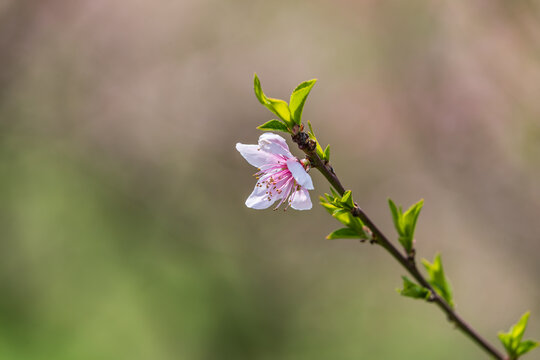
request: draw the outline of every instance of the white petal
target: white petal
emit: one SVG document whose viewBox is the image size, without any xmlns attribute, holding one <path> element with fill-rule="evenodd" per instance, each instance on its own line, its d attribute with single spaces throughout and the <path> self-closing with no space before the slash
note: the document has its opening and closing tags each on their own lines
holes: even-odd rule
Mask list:
<svg viewBox="0 0 540 360">
<path fill-rule="evenodd" d="M 256 185 L 253 191 L 246 201 L 245 204 L 247 207 L 255 209 L 265 209 L 269 207 L 277 200 L 281 198 L 278 193 L 274 195 L 276 196 L 271 197 L 271 200 L 268 200 L 268 194 L 265 194 L 268 190 L 264 184 L 260 187 Z"/>
<path fill-rule="evenodd" d="M 236 148 L 240 153 L 244 157 L 248 163 L 255 167 L 259 168 L 266 164 L 276 163 L 278 160 L 276 156 L 260 149 L 259 145 L 249 145 L 237 143 Z"/>
<path fill-rule="evenodd" d="M 283 155 L 288 158 L 294 157 L 289 150 L 288 146 L 284 138 L 276 134 L 270 133 L 265 133 L 260 136 L 259 141 L 259 145 L 261 149 L 267 152 L 278 155 Z"/>
<path fill-rule="evenodd" d="M 312 203 L 310 199 L 309 193 L 305 188 L 301 188 L 301 189 L 292 194 L 293 198 L 291 205 L 292 208 L 298 210 L 308 210 L 312 208 Z"/>
<path fill-rule="evenodd" d="M 289 170 L 292 174 L 297 183 L 306 189 L 313 190 L 314 188 L 310 175 L 306 172 L 304 168 L 296 158 L 291 159 L 287 160 L 287 166 Z"/>
</svg>

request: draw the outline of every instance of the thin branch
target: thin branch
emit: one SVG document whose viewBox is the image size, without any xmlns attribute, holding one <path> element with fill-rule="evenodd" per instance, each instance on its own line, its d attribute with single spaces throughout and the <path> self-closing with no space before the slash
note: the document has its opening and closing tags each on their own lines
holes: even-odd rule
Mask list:
<svg viewBox="0 0 540 360">
<path fill-rule="evenodd" d="M 407 256 L 397 249 L 377 227 L 359 206 L 356 204 L 351 212 L 353 216 L 360 218 L 365 225 L 370 229 L 373 234 L 375 242 L 381 246 L 386 250 L 424 287 L 430 290 L 431 294 L 430 302 L 436 303 L 442 311 L 446 314 L 449 321 L 454 323 L 461 331 L 497 360 L 506 360 L 508 359 L 479 334 L 457 314 L 453 308 L 437 293 L 418 269 L 414 257 Z M 293 141 L 297 143 L 300 149 L 305 152 L 312 167 L 317 168 L 340 195 L 344 195 L 345 189 L 331 166 L 322 160 L 316 153 L 314 141 L 308 138 L 307 134 L 297 129 L 296 133 L 292 137 Z"/>
</svg>

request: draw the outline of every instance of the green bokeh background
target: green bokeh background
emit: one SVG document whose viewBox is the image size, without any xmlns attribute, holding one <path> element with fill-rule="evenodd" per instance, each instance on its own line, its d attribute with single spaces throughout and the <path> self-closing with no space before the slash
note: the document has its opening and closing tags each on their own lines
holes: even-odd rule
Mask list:
<svg viewBox="0 0 540 360">
<path fill-rule="evenodd" d="M 235 142 L 255 143 L 260 133 L 254 128 L 273 117 L 253 96 L 252 77 L 256 70 L 268 95 L 285 98 L 301 80 L 320 78 L 305 107 L 304 118 L 311 120 L 323 145 L 331 144 L 334 167 L 346 187 L 352 190 L 357 201 L 388 234 L 394 234 L 385 199 L 408 205 L 424 197 L 426 203 L 417 227 L 418 256 L 430 259 L 441 250 L 459 312 L 490 340 L 496 342 L 496 331 L 507 329 L 525 310 L 532 310 L 527 337 L 540 339 L 540 221 L 540 7 L 533 1 L 326 1 L 156 0 L 120 1 L 0 0 L 0 359 L 291 359 L 476 359 L 488 357 L 452 327 L 435 307 L 397 295 L 402 271 L 382 249 L 353 241 L 326 241 L 323 237 L 339 225 L 319 206 L 308 212 L 258 211 L 245 208 L 244 201 L 254 185 L 253 170 L 234 149 Z M 314 172 L 313 200 L 329 188 L 322 177 Z"/>
</svg>

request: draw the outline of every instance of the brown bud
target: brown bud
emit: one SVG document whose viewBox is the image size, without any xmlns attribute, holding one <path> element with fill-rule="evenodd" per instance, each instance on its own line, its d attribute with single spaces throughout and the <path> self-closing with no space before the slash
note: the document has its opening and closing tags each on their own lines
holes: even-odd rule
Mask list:
<svg viewBox="0 0 540 360">
<path fill-rule="evenodd" d="M 301 149 L 306 148 L 307 144 L 306 142 L 308 141 L 309 137 L 306 133 L 302 132 L 300 132 L 292 136 L 292 140 L 296 143 L 298 144 Z"/>
</svg>

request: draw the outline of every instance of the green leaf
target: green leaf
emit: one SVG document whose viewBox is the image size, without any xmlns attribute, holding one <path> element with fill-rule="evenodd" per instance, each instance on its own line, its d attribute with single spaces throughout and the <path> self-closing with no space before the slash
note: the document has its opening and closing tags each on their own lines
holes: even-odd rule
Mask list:
<svg viewBox="0 0 540 360">
<path fill-rule="evenodd" d="M 257 98 L 261 104 L 266 105 L 266 97 L 261 87 L 260 81 L 256 73 L 254 75 L 254 91 Z"/>
<path fill-rule="evenodd" d="M 267 108 L 269 109 L 281 119 L 287 123 L 289 124 L 291 121 L 291 117 L 287 103 L 284 101 L 279 99 L 267 98 L 268 103 Z"/>
<path fill-rule="evenodd" d="M 403 214 L 402 208 L 397 206 L 391 199 L 388 199 L 389 207 L 391 211 L 394 225 L 399 235 L 399 241 L 407 252 L 410 253 L 413 249 L 413 245 L 415 229 L 418 217 L 424 201 L 423 199 L 413 205 Z"/>
<path fill-rule="evenodd" d="M 508 354 L 511 355 L 515 352 L 514 351 L 512 344 L 512 339 L 511 334 L 507 333 L 503 333 L 501 331 L 498 335 L 498 337 L 505 348 Z"/>
<path fill-rule="evenodd" d="M 331 215 L 343 224 L 349 227 L 353 227 L 354 226 L 353 219 L 354 219 L 350 213 L 350 211 L 346 209 L 341 208 L 337 208 Z"/>
<path fill-rule="evenodd" d="M 402 216 L 400 211 L 398 209 L 394 202 L 389 198 L 388 199 L 389 207 L 391 211 L 394 224 L 395 228 L 399 235 L 403 235 L 403 231 L 401 227 L 401 220 Z"/>
<path fill-rule="evenodd" d="M 341 198 L 339 194 L 335 191 L 333 187 L 330 188 L 330 189 L 334 198 Z"/>
<path fill-rule="evenodd" d="M 297 86 L 291 95 L 289 103 L 289 107 L 292 117 L 293 123 L 300 125 L 301 123 L 302 113 L 305 102 L 309 94 L 317 79 L 313 79 L 308 81 L 303 82 Z"/>
<path fill-rule="evenodd" d="M 515 325 L 511 328 L 510 332 L 514 342 L 520 343 L 524 333 L 527 326 L 529 315 L 530 317 L 530 312 L 526 312 Z"/>
<path fill-rule="evenodd" d="M 430 297 L 431 293 L 429 290 L 413 282 L 406 276 L 402 276 L 403 282 L 403 289 L 397 291 L 403 296 L 411 297 L 417 299 L 427 299 Z"/>
<path fill-rule="evenodd" d="M 254 88 L 255 94 L 258 100 L 266 107 L 272 112 L 276 115 L 288 125 L 292 125 L 291 120 L 291 116 L 288 104 L 284 101 L 279 99 L 268 98 L 264 93 L 261 87 L 260 81 L 256 73 L 254 76 Z"/>
<path fill-rule="evenodd" d="M 353 208 L 354 206 L 353 200 L 352 197 L 352 192 L 349 190 L 345 192 L 341 200 L 341 203 L 349 209 L 349 210 Z"/>
<path fill-rule="evenodd" d="M 322 197 L 320 197 L 320 204 L 331 214 L 333 214 L 334 211 L 338 209 L 337 207 L 332 204 L 328 203 L 326 199 Z"/>
<path fill-rule="evenodd" d="M 290 132 L 287 126 L 282 122 L 276 119 L 274 119 L 269 121 L 264 124 L 260 125 L 257 129 L 265 131 L 267 130 L 271 131 L 275 131 Z"/>
<path fill-rule="evenodd" d="M 319 197 L 321 204 L 324 203 L 330 205 L 336 209 L 338 208 L 342 208 L 340 201 L 338 201 L 342 198 L 337 194 L 333 188 L 330 188 L 332 194 L 325 193 L 324 196 Z"/>
<path fill-rule="evenodd" d="M 450 284 L 445 276 L 440 255 L 441 254 L 436 254 L 433 264 L 429 263 L 426 259 L 422 259 L 422 262 L 428 272 L 430 278 L 429 282 L 433 287 L 435 291 L 441 295 L 452 308 L 454 307 L 452 290 Z"/>
<path fill-rule="evenodd" d="M 406 235 L 412 240 L 414 236 L 415 229 L 418 217 L 423 206 L 424 201 L 422 198 L 420 201 L 410 207 L 403 215 L 404 223 L 404 227 Z"/>
<path fill-rule="evenodd" d="M 516 355 L 519 356 L 520 356 L 539 346 L 539 343 L 535 341 L 531 340 L 526 340 L 522 342 L 521 342 L 516 350 Z"/>
<path fill-rule="evenodd" d="M 308 119 L 308 129 L 309 127 L 308 136 L 309 134 L 311 138 L 312 135 L 314 138 L 314 132 L 310 121 Z"/>
<path fill-rule="evenodd" d="M 329 234 L 329 235 L 325 238 L 329 240 L 338 239 L 346 239 L 357 238 L 361 238 L 360 234 L 354 230 L 350 228 L 342 228 L 337 230 L 336 230 Z"/>
<path fill-rule="evenodd" d="M 501 332 L 497 335 L 505 348 L 510 359 L 514 360 L 538 346 L 539 344 L 537 341 L 529 340 L 521 341 L 525 331 L 530 313 L 526 312 L 515 325 L 513 325 L 507 333 Z"/>
<path fill-rule="evenodd" d="M 337 207 L 332 213 L 332 216 L 342 223 L 344 225 L 356 231 L 357 233 L 362 234 L 367 238 L 367 235 L 364 234 L 364 225 L 362 221 L 358 218 L 353 216 L 348 209 L 341 208 Z"/>
<path fill-rule="evenodd" d="M 324 151 L 324 155 L 323 160 L 327 161 L 328 163 L 330 160 L 330 145 L 327 145 Z"/>
<path fill-rule="evenodd" d="M 354 233 L 356 238 L 360 238 L 366 240 L 371 240 L 372 238 L 371 232 L 358 217 L 353 216 L 350 209 L 353 208 L 346 204 L 352 204 L 352 198 L 349 190 L 342 199 L 336 191 L 331 188 L 332 195 L 324 194 L 324 196 L 319 197 L 320 203 L 334 218 L 351 230 L 350 234 Z M 343 234 L 341 231 L 339 234 Z"/>
</svg>

